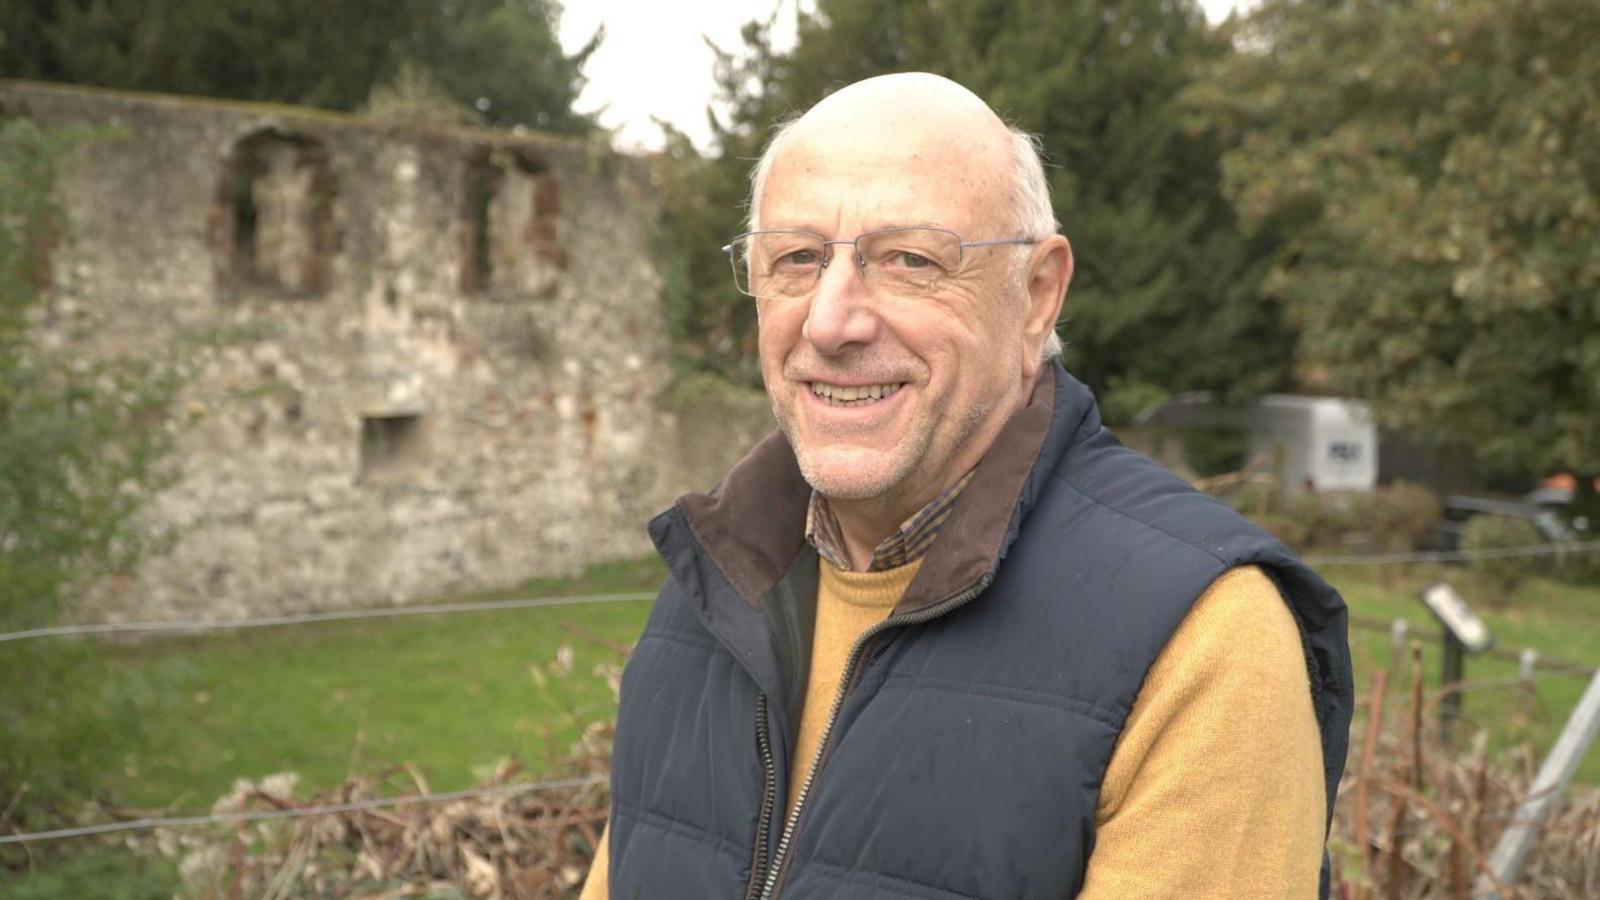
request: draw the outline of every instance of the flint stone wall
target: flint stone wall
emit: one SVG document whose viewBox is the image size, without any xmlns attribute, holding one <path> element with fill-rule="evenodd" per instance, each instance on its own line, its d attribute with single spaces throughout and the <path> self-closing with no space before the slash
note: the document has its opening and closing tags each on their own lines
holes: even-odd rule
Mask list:
<svg viewBox="0 0 1600 900">
<path fill-rule="evenodd" d="M 47 126 L 106 126 L 58 185 L 71 239 L 52 251 L 55 290 L 38 323 L 41 339 L 88 356 L 143 354 L 176 348 L 195 365 L 177 405 L 179 481 L 150 510 L 152 523 L 175 527 L 177 544 L 129 578 L 101 586 L 82 618 L 226 617 L 416 601 L 576 571 L 593 562 L 651 552 L 644 523 L 681 492 L 706 488 L 772 424 L 762 397 L 729 395 L 710 408 L 670 411 L 661 399 L 670 374 L 648 234 L 656 213 L 647 164 L 575 139 L 466 130 L 419 130 L 296 108 L 0 82 L 0 115 L 30 117 Z"/>
</svg>

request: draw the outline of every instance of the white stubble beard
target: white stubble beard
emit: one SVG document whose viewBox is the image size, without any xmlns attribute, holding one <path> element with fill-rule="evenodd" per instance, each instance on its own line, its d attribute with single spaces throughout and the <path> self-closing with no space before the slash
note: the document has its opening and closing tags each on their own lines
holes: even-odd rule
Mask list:
<svg viewBox="0 0 1600 900">
<path fill-rule="evenodd" d="M 857 452 L 898 456 L 887 471 L 873 477 L 865 472 L 830 472 L 839 467 L 839 463 L 830 464 L 820 457 L 831 451 L 814 448 L 801 438 L 798 425 L 780 407 L 780 403 L 772 402 L 774 415 L 795 454 L 802 476 L 814 490 L 831 500 L 868 502 L 873 505 L 892 506 L 903 499 L 904 494 L 919 486 L 912 482 L 912 475 L 934 447 L 937 422 L 924 420 L 890 450 L 861 450 Z M 953 458 L 993 412 L 995 404 L 989 403 L 968 410 L 956 421 L 944 423 L 957 429 L 947 454 Z M 965 473 L 947 473 L 956 478 Z"/>
</svg>

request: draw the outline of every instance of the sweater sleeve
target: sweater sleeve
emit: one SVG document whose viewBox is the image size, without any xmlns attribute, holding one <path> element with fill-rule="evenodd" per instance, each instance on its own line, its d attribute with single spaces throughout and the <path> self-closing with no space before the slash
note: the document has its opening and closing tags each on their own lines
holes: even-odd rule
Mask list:
<svg viewBox="0 0 1600 900">
<path fill-rule="evenodd" d="M 603 832 L 585 883 L 579 896 L 579 900 L 607 900 L 609 892 L 609 821 Z"/>
<path fill-rule="evenodd" d="M 1096 900 L 1183 897 L 1188 899 L 1315 898 L 1325 834 L 1325 803 L 1320 739 L 1298 629 L 1276 586 L 1256 567 L 1225 572 L 1198 600 L 1150 669 L 1111 758 L 1097 809 L 1097 838 L 1079 900 Z"/>
</svg>

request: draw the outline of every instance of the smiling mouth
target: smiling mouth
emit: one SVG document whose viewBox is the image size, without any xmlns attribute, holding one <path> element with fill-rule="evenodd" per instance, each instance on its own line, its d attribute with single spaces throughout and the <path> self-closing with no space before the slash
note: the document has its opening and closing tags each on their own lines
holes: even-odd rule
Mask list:
<svg viewBox="0 0 1600 900">
<path fill-rule="evenodd" d="M 886 399 L 899 391 L 906 383 L 889 383 L 872 385 L 852 386 L 833 385 L 818 381 L 811 381 L 809 385 L 811 392 L 817 397 L 827 402 L 830 406 L 845 407 L 863 406 Z"/>
</svg>

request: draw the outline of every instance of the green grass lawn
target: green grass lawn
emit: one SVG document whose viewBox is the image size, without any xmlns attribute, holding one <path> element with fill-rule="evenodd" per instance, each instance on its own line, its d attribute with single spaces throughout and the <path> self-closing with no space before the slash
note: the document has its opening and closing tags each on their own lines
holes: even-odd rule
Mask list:
<svg viewBox="0 0 1600 900">
<path fill-rule="evenodd" d="M 144 684 L 146 732 L 122 747 L 123 769 L 108 774 L 103 789 L 127 806 L 178 814 L 203 812 L 236 780 L 288 770 L 302 775 L 301 796 L 339 784 L 351 771 L 369 773 L 396 763 L 412 763 L 437 791 L 475 784 L 497 760 L 510 756 L 523 762 L 531 776 L 551 775 L 584 724 L 614 716 L 615 699 L 596 667 L 621 664 L 615 645 L 632 642 L 644 623 L 649 601 L 331 623 L 150 640 L 105 648 L 117 676 Z M 1600 605 L 1600 591 L 1536 579 L 1519 594 L 1514 605 L 1475 602 L 1503 649 L 1530 646 L 1549 656 L 1600 665 L 1600 633 L 1590 625 Z M 1491 726 L 1497 747 L 1531 740 L 1542 755 L 1585 686 L 1580 677 L 1541 677 L 1536 701 L 1513 689 L 1485 689 L 1466 697 L 1467 718 Z M 1439 574 L 1460 582 L 1461 570 L 1385 572 L 1326 569 L 1359 617 L 1407 618 L 1416 629 L 1436 627 L 1416 597 L 1418 588 Z M 579 578 L 540 581 L 495 596 L 504 598 L 655 590 L 665 573 L 654 558 L 595 567 Z M 1373 670 L 1392 661 L 1387 632 L 1352 631 L 1358 693 L 1364 695 Z M 70 889 L 54 890 L 63 872 L 53 865 L 49 872 L 0 887 L 0 897 L 78 896 Z M 132 862 L 124 851 L 97 850 L 76 856 L 70 864 L 91 874 Z M 1472 657 L 1466 671 L 1473 682 L 1511 679 L 1516 663 Z M 153 897 L 170 886 L 171 869 L 138 863 Z M 1579 778 L 1600 784 L 1600 753 L 1590 753 Z M 572 647 L 571 674 L 562 678 L 553 665 L 561 646 Z M 1425 643 L 1429 683 L 1438 682 L 1437 641 Z"/>
<path fill-rule="evenodd" d="M 452 790 L 478 783 L 500 758 L 515 757 L 537 776 L 565 755 L 585 724 L 613 717 L 616 701 L 598 666 L 621 666 L 618 647 L 635 639 L 649 610 L 648 600 L 314 624 L 148 641 L 109 650 L 114 668 L 157 687 L 147 736 L 129 746 L 109 789 L 126 803 L 186 813 L 205 810 L 240 777 L 253 779 L 284 770 L 300 773 L 303 794 L 336 785 L 352 772 L 369 773 L 400 762 L 414 765 L 434 790 Z M 502 594 L 473 596 L 473 600 L 656 590 L 665 573 L 653 559 L 598 566 L 579 578 L 539 581 Z M 572 649 L 571 673 L 564 677 L 556 656 L 563 645 Z"/>
<path fill-rule="evenodd" d="M 239 777 L 253 778 L 288 769 L 299 773 L 310 791 L 335 785 L 351 772 L 410 762 L 440 791 L 470 786 L 500 758 L 516 757 L 537 775 L 565 754 L 583 724 L 614 715 L 614 698 L 595 666 L 622 662 L 612 645 L 632 642 L 642 626 L 648 601 L 320 624 L 146 642 L 109 651 L 118 670 L 154 685 L 149 735 L 127 747 L 124 767 L 106 787 L 130 805 L 203 811 Z M 1441 576 L 1454 582 L 1484 618 L 1502 649 L 1536 648 L 1543 655 L 1600 665 L 1600 630 L 1590 625 L 1600 606 L 1600 590 L 1540 579 L 1526 583 L 1513 603 L 1487 604 L 1461 569 L 1386 570 L 1326 569 L 1358 616 L 1408 619 L 1415 631 L 1438 628 L 1416 597 L 1421 586 Z M 1530 740 L 1542 756 L 1585 686 L 1578 676 L 1542 675 L 1535 699 L 1515 687 L 1487 687 L 1467 694 L 1466 721 L 1488 725 L 1499 748 Z M 506 597 L 654 590 L 665 574 L 653 558 L 597 567 L 581 578 L 535 582 Z M 1389 634 L 1353 628 L 1357 692 L 1364 695 L 1374 668 L 1392 665 Z M 1514 679 L 1516 663 L 1472 656 L 1467 662 L 1468 681 L 1490 684 Z M 559 646 L 573 648 L 572 675 L 563 679 L 549 675 Z M 1424 640 L 1428 685 L 1438 685 L 1438 641 Z M 1579 776 L 1600 784 L 1600 753 L 1590 753 Z"/>
<path fill-rule="evenodd" d="M 0 898 L 7 900 L 171 900 L 180 884 L 176 862 L 162 857 L 137 855 L 120 845 L 89 845 L 79 847 L 68 855 L 52 854 L 39 869 L 30 874 L 16 875 L 0 874 Z"/>
</svg>

